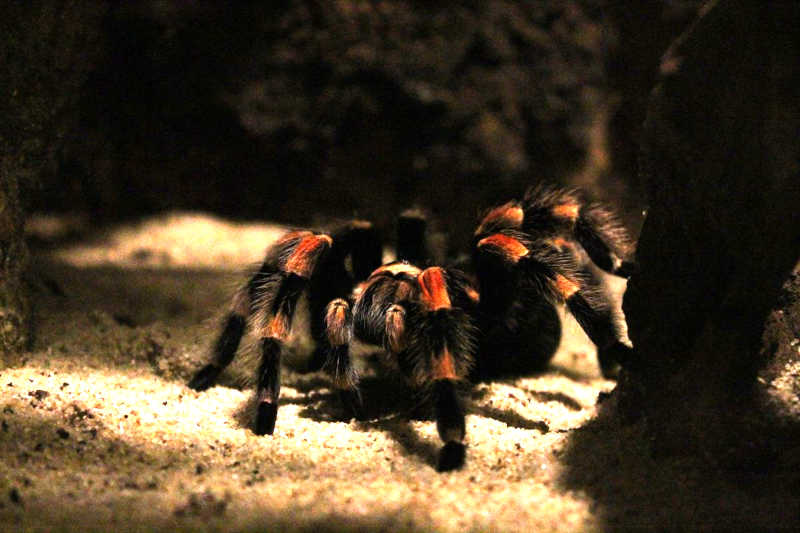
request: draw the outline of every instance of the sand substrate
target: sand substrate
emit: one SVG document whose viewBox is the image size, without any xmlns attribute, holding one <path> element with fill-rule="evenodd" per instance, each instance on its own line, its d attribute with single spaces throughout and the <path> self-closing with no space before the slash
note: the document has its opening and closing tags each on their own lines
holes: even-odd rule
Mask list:
<svg viewBox="0 0 800 533">
<path fill-rule="evenodd" d="M 184 384 L 207 357 L 220 315 L 247 265 L 258 261 L 266 246 L 282 229 L 273 226 L 232 224 L 199 214 L 174 214 L 103 232 L 91 241 L 53 247 L 36 254 L 31 283 L 36 299 L 37 333 L 33 351 L 4 359 L 0 372 L 0 531 L 312 531 L 589 531 L 650 526 L 662 529 L 779 523 L 798 509 L 790 491 L 755 500 L 747 489 L 707 473 L 697 460 L 655 463 L 637 427 L 597 419 L 596 399 L 615 385 L 599 376 L 593 347 L 573 322 L 565 321 L 562 343 L 548 372 L 477 384 L 469 392 L 467 465 L 460 471 L 440 475 L 435 469 L 439 441 L 433 421 L 395 375 L 382 373 L 368 350 L 361 360 L 367 418 L 347 421 L 324 375 L 298 372 L 308 346 L 299 337 L 283 377 L 282 398 L 275 435 L 259 438 L 249 429 L 254 352 L 248 345 L 217 387 L 198 394 Z"/>
</svg>

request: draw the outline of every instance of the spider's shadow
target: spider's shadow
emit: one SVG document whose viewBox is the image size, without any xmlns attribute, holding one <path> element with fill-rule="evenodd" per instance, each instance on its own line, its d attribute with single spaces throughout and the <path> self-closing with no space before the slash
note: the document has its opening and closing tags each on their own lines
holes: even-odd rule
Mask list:
<svg viewBox="0 0 800 533">
<path fill-rule="evenodd" d="M 415 420 L 429 420 L 431 416 L 430 410 L 423 398 L 401 382 L 371 373 L 360 378 L 360 389 L 364 403 L 353 427 L 359 431 L 383 431 L 401 446 L 406 455 L 413 456 L 435 469 L 437 463 L 438 445 L 421 438 L 408 422 Z M 298 415 L 320 422 L 338 422 L 351 420 L 352 416 L 341 402 L 336 392 L 332 390 L 329 380 L 319 374 L 292 375 L 286 385 L 297 390 L 301 394 L 295 397 L 282 396 L 280 406 L 297 405 L 302 407 Z M 240 427 L 250 428 L 255 415 L 257 400 L 253 393 L 244 404 L 233 414 Z M 280 411 L 277 419 L 280 425 Z"/>
<path fill-rule="evenodd" d="M 427 398 L 407 385 L 395 375 L 381 369 L 379 365 L 370 365 L 360 381 L 363 406 L 352 427 L 359 431 L 382 431 L 401 446 L 406 455 L 415 457 L 433 468 L 437 465 L 440 443 L 436 440 L 429 440 L 420 436 L 409 423 L 418 420 L 431 420 L 433 416 L 432 408 Z M 299 374 L 289 371 L 285 384 L 301 393 L 293 397 L 283 395 L 279 405 L 301 405 L 299 416 L 322 422 L 338 422 L 351 420 L 352 416 L 342 403 L 327 378 L 318 373 Z M 551 430 L 546 422 L 529 419 L 510 409 L 502 409 L 488 405 L 480 405 L 476 402 L 489 392 L 470 385 L 464 396 L 467 400 L 467 412 L 502 422 L 508 426 L 547 433 Z M 250 427 L 255 415 L 256 399 L 254 393 L 234 415 L 240 427 Z M 533 391 L 530 395 L 541 401 L 559 401 L 571 409 L 581 409 L 580 403 L 568 396 L 560 393 L 543 393 Z"/>
</svg>

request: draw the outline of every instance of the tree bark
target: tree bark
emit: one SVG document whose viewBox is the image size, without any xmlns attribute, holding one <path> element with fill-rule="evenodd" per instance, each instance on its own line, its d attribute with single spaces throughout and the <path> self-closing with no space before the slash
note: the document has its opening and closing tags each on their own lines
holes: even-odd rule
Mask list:
<svg viewBox="0 0 800 533">
<path fill-rule="evenodd" d="M 17 351 L 28 347 L 31 337 L 29 301 L 22 278 L 27 266 L 27 253 L 24 241 L 24 213 L 21 197 L 21 186 L 34 184 L 57 150 L 76 114 L 74 108 L 81 88 L 100 49 L 98 45 L 99 28 L 106 6 L 105 2 L 83 2 L 76 0 L 33 0 L 29 2 L 5 2 L 0 20 L 0 155 L 0 352 Z"/>
<path fill-rule="evenodd" d="M 27 251 L 23 236 L 23 220 L 19 197 L 18 180 L 5 157 L 0 163 L 0 352 L 20 351 L 27 346 L 30 338 L 30 305 L 22 283 L 22 275 L 27 265 Z"/>
</svg>

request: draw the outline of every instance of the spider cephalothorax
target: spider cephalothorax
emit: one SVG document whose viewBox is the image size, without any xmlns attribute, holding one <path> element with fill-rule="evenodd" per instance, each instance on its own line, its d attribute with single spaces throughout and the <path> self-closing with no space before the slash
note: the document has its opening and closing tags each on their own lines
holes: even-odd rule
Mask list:
<svg viewBox="0 0 800 533">
<path fill-rule="evenodd" d="M 417 212 L 407 213 L 398 223 L 397 261 L 381 265 L 381 242 L 370 223 L 356 220 L 331 235 L 302 230 L 289 232 L 272 246 L 260 268 L 236 295 L 213 350 L 213 360 L 196 374 L 188 385 L 198 391 L 210 387 L 233 358 L 248 322 L 260 341 L 261 360 L 257 376 L 257 408 L 254 431 L 261 435 L 274 432 L 278 408 L 281 354 L 290 332 L 297 302 L 303 293 L 308 296 L 311 336 L 317 344 L 309 366 L 326 371 L 346 407 L 357 416 L 361 403 L 357 374 L 351 360 L 350 345 L 353 338 L 382 347 L 387 353 L 385 360 L 415 388 L 431 397 L 439 435 L 445 444 L 439 455 L 439 470 L 451 470 L 464 464 L 465 415 L 459 384 L 494 370 L 499 356 L 493 346 L 513 347 L 517 357 L 549 360 L 550 354 L 536 354 L 542 311 L 564 303 L 598 347 L 602 369 L 606 373 L 629 352 L 622 315 L 606 298 L 594 264 L 617 274 L 629 265 L 623 262 L 629 244 L 608 210 L 582 202 L 574 191 L 544 187 L 531 189 L 521 202 L 510 202 L 487 212 L 475 233 L 474 252 L 475 284 L 471 277 L 454 268 L 426 266 L 425 221 Z M 544 337 L 557 335 L 545 330 Z"/>
</svg>

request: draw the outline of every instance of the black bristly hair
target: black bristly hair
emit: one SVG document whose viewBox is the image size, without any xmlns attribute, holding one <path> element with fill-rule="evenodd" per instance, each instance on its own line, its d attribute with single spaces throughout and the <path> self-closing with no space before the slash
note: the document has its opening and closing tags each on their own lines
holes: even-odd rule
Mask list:
<svg viewBox="0 0 800 533">
<path fill-rule="evenodd" d="M 440 471 L 461 467 L 465 456 L 465 414 L 458 384 L 469 375 L 476 349 L 473 316 L 477 307 L 477 294 L 465 274 L 436 267 L 422 269 L 404 260 L 380 265 L 381 247 L 378 233 L 367 222 L 355 221 L 330 235 L 304 231 L 289 232 L 272 246 L 260 268 L 236 295 L 213 350 L 211 362 L 198 371 L 188 385 L 198 391 L 210 387 L 233 358 L 248 322 L 260 340 L 261 360 L 257 375 L 257 409 L 253 429 L 258 434 L 272 434 L 275 428 L 280 392 L 280 363 L 284 344 L 291 330 L 296 306 L 302 293 L 308 296 L 311 335 L 317 346 L 311 358 L 310 368 L 325 370 L 349 413 L 359 416 L 361 404 L 357 373 L 351 361 L 350 344 L 353 337 L 385 348 L 394 367 L 433 402 L 439 432 L 444 444 L 439 462 Z M 398 228 L 398 255 L 426 264 L 428 249 L 417 242 L 424 238 L 426 222 L 417 212 L 405 214 Z"/>
<path fill-rule="evenodd" d="M 556 236 L 569 237 L 577 241 L 588 254 L 593 263 L 607 272 L 625 277 L 630 276 L 633 266 L 631 259 L 633 245 L 627 231 L 611 209 L 599 203 L 588 201 L 582 191 L 569 188 L 563 188 L 547 183 L 541 183 L 527 190 L 522 201 L 524 216 L 523 230 L 538 237 Z M 575 218 L 554 216 L 554 210 L 560 206 L 577 206 Z"/>
<path fill-rule="evenodd" d="M 612 304 L 595 266 L 618 276 L 629 275 L 633 269 L 629 257 L 632 246 L 627 234 L 610 209 L 595 203 L 587 202 L 581 192 L 548 184 L 540 184 L 528 189 L 521 201 L 511 201 L 486 212 L 475 233 L 474 260 L 481 293 L 480 313 L 481 331 L 488 335 L 494 331 L 529 338 L 531 334 L 516 323 L 529 316 L 543 316 L 543 301 L 555 305 L 564 304 L 597 347 L 603 375 L 614 376 L 618 365 L 631 360 L 631 350 L 621 309 Z M 482 346 L 491 344 L 484 339 Z M 535 357 L 542 358 L 540 350 Z"/>
<path fill-rule="evenodd" d="M 224 326 L 214 346 L 211 362 L 204 366 L 188 384 L 194 390 L 203 390 L 213 385 L 221 372 L 233 359 L 248 321 L 260 340 L 261 360 L 257 376 L 257 393 L 258 405 L 254 429 L 257 434 L 270 434 L 274 431 L 280 388 L 280 362 L 284 344 L 290 333 L 297 303 L 302 294 L 308 294 L 312 336 L 318 347 L 311 364 L 324 365 L 329 357 L 340 364 L 326 367 L 337 369 L 346 367 L 343 372 L 349 379 L 336 375 L 337 382 L 353 389 L 357 380 L 348 355 L 339 346 L 332 346 L 325 325 L 326 305 L 339 298 L 347 306 L 353 284 L 358 281 L 357 276 L 370 271 L 380 264 L 381 242 L 368 222 L 354 221 L 335 233 L 336 240 L 329 235 L 303 230 L 289 232 L 276 242 L 268 251 L 260 268 L 234 297 L 231 310 L 224 320 Z M 344 260 L 349 257 L 352 272 L 346 268 Z"/>
<path fill-rule="evenodd" d="M 257 408 L 253 428 L 258 435 L 274 433 L 279 406 L 281 358 L 299 299 L 306 294 L 310 315 L 310 333 L 316 347 L 310 358 L 309 369 L 325 371 L 348 413 L 359 418 L 362 405 L 358 375 L 349 349 L 353 339 L 383 347 L 389 367 L 403 376 L 416 392 L 432 405 L 438 433 L 442 441 L 437 467 L 441 472 L 460 468 L 466 459 L 466 411 L 463 393 L 469 381 L 513 369 L 540 370 L 547 364 L 559 341 L 561 331 L 556 306 L 564 305 L 597 346 L 602 372 L 610 376 L 619 362 L 626 366 L 634 361 L 621 310 L 607 296 L 598 268 L 619 276 L 631 271 L 629 239 L 609 208 L 587 202 L 578 191 L 541 184 L 528 190 L 524 197 L 486 211 L 474 235 L 473 262 L 475 278 L 457 269 L 433 266 L 426 235 L 427 221 L 419 210 L 404 211 L 397 225 L 397 261 L 381 264 L 383 248 L 379 232 L 367 221 L 353 221 L 329 235 L 305 230 L 288 232 L 269 249 L 261 267 L 235 295 L 212 351 L 211 361 L 198 371 L 188 385 L 198 391 L 211 387 L 234 357 L 248 325 L 259 338 L 260 360 L 256 385 Z"/>
<path fill-rule="evenodd" d="M 427 311 L 422 305 L 415 303 L 407 307 L 408 349 L 404 355 L 408 360 L 413 382 L 420 387 L 428 387 L 432 382 L 437 355 L 447 349 L 453 357 L 454 373 L 460 379 L 468 376 L 474 364 L 477 334 L 471 318 L 466 311 L 456 308 Z"/>
</svg>

